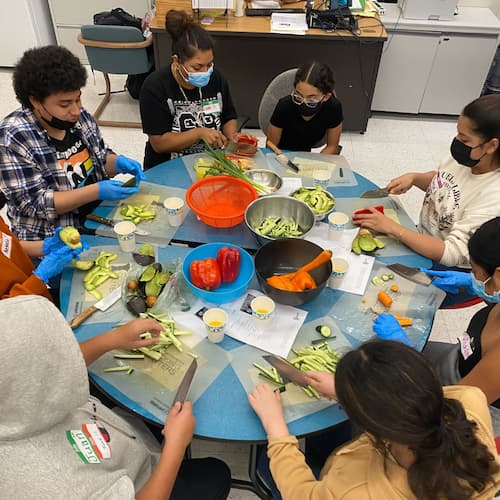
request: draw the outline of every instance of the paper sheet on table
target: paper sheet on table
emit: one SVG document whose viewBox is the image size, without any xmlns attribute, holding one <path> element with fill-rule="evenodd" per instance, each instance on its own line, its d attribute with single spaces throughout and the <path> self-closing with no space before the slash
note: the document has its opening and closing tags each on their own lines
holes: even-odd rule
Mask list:
<svg viewBox="0 0 500 500">
<path fill-rule="evenodd" d="M 276 304 L 272 317 L 267 322 L 259 322 L 253 318 L 251 314 L 250 303 L 253 298 L 263 295 L 260 291 L 250 289 L 243 296 L 232 302 L 217 306 L 226 311 L 228 318 L 228 323 L 225 330 L 225 334 L 245 343 L 279 356 L 287 356 L 298 332 L 307 315 L 306 311 L 289 306 Z M 191 330 L 205 336 L 205 327 L 201 319 L 205 310 L 215 306 L 204 301 L 198 299 L 188 312 L 177 312 L 174 317 Z"/>
<path fill-rule="evenodd" d="M 304 35 L 308 29 L 305 13 L 292 14 L 288 13 L 279 13 L 273 12 L 271 16 L 271 32 Z"/>
<path fill-rule="evenodd" d="M 341 278 L 330 278 L 327 285 L 331 288 L 359 295 L 364 295 L 370 274 L 375 261 L 375 257 L 364 255 L 357 255 L 351 252 L 351 243 L 358 230 L 357 229 L 347 230 L 343 231 L 342 238 L 336 242 L 323 237 L 328 234 L 328 225 L 324 223 L 318 223 L 308 235 L 308 240 L 313 242 L 325 249 L 331 249 L 334 257 L 346 259 L 349 264 L 349 268 L 346 274 Z"/>
<path fill-rule="evenodd" d="M 266 8 L 277 9 L 281 8 L 280 3 L 276 0 L 253 0 L 249 3 L 251 4 L 251 8 Z"/>
<path fill-rule="evenodd" d="M 352 343 L 343 335 L 333 319 L 327 315 L 304 324 L 301 328 L 293 345 L 293 349 L 298 350 L 310 345 L 313 340 L 320 339 L 325 341 L 337 354 L 342 355 L 352 349 Z M 288 423 L 328 407 L 336 403 L 325 399 L 317 400 L 306 395 L 302 388 L 291 383 L 287 383 L 285 391 L 280 396 L 284 411 L 285 420 Z M 232 366 L 247 394 L 251 392 L 256 385 L 266 381 L 259 374 L 258 369 L 253 365 L 254 361 L 264 367 L 268 367 L 267 363 L 262 357 L 265 352 L 245 346 L 232 351 Z M 316 331 L 317 325 L 328 325 L 332 331 L 332 336 L 327 340 L 322 338 Z M 293 358 L 294 354 L 290 354 L 289 359 Z"/>
<path fill-rule="evenodd" d="M 302 186 L 302 179 L 299 177 L 283 177 L 282 180 L 283 180 L 282 187 L 278 190 L 271 194 L 276 195 L 287 196 L 291 193 L 301 188 Z"/>
</svg>

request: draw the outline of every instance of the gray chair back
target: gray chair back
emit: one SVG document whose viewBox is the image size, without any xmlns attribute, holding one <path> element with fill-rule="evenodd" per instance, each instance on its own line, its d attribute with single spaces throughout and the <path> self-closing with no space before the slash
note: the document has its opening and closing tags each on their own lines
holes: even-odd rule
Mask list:
<svg viewBox="0 0 500 500">
<path fill-rule="evenodd" d="M 111 74 L 139 74 L 148 72 L 153 65 L 153 61 L 145 48 L 118 48 L 94 47 L 86 45 L 85 48 L 90 66 L 95 70 Z M 145 42 L 141 31 L 134 27 L 124 26 L 83 25 L 81 28 L 81 33 L 84 39 L 102 42 L 127 43 L 136 42 Z"/>
</svg>

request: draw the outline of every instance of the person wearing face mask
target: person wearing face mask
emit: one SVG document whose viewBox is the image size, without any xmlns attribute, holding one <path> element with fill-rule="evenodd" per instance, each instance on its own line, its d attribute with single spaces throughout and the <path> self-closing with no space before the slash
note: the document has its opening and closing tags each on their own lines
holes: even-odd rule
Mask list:
<svg viewBox="0 0 500 500">
<path fill-rule="evenodd" d="M 24 248 L 31 257 L 41 257 L 43 250 L 43 239 L 54 235 L 57 227 L 73 226 L 82 231 L 85 218 L 100 200 L 120 200 L 137 192 L 137 187 L 123 187 L 121 181 L 109 179 L 118 173 L 134 174 L 137 183 L 144 178 L 141 165 L 136 161 L 121 155 L 117 156 L 105 143 L 97 124 L 93 118 L 81 105 L 81 88 L 86 85 L 87 74 L 79 59 L 64 47 L 46 46 L 26 51 L 16 65 L 13 75 L 13 83 L 16 96 L 22 107 L 6 116 L 0 123 L 0 189 L 7 197 L 7 213 L 14 233 L 22 242 Z"/>
<path fill-rule="evenodd" d="M 451 271 L 439 271 L 425 270 L 433 279 L 433 284 L 449 293 L 458 293 L 460 288 L 464 288 L 483 299 L 488 304 L 475 313 L 465 331 L 457 330 L 458 344 L 428 341 L 422 353 L 431 361 L 444 385 L 460 384 L 478 387 L 485 393 L 488 403 L 496 408 L 500 408 L 500 377 L 497 372 L 500 359 L 500 217 L 496 217 L 480 226 L 469 240 L 468 245 L 472 269 L 470 273 Z M 411 343 L 394 316 L 388 314 L 378 315 L 374 323 L 374 330 L 379 337 L 388 340 L 396 340 Z M 493 410 L 494 416 L 499 413 Z"/>
<path fill-rule="evenodd" d="M 215 148 L 221 148 L 237 131 L 236 113 L 227 82 L 214 66 L 214 48 L 213 41 L 206 31 L 184 11 L 169 10 L 166 15 L 166 29 L 172 39 L 172 63 L 154 72 L 145 80 L 140 93 L 140 107 L 143 130 L 148 137 L 145 149 L 144 167 L 147 169 L 166 161 L 183 155 L 202 152 L 205 148 L 205 142 Z"/>
<path fill-rule="evenodd" d="M 301 66 L 296 72 L 294 82 L 294 89 L 291 94 L 280 99 L 275 108 L 270 120 L 267 132 L 267 140 L 275 144 L 281 149 L 293 151 L 309 151 L 326 136 L 326 144 L 320 152 L 324 154 L 339 154 L 339 142 L 342 129 L 343 115 L 341 102 L 334 96 L 334 79 L 332 70 L 329 66 L 316 62 L 310 62 Z"/>
<path fill-rule="evenodd" d="M 457 127 L 457 136 L 453 139 L 450 150 L 450 156 L 440 164 L 437 171 L 408 173 L 391 180 L 387 187 L 391 194 L 397 195 L 405 193 L 414 186 L 426 192 L 420 216 L 420 222 L 417 231 L 410 230 L 372 208 L 369 213 L 356 216 L 355 223 L 374 231 L 386 234 L 399 240 L 414 251 L 431 259 L 439 265 L 450 267 L 470 268 L 469 255 L 467 245 L 470 236 L 483 222 L 500 215 L 499 195 L 500 191 L 500 94 L 480 96 L 466 106 L 459 117 Z"/>
</svg>

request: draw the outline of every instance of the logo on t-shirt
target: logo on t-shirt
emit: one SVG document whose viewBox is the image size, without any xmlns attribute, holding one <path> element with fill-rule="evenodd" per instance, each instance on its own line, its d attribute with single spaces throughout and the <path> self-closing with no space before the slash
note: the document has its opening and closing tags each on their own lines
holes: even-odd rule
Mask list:
<svg viewBox="0 0 500 500">
<path fill-rule="evenodd" d="M 82 187 L 93 170 L 94 167 L 88 151 L 81 139 L 74 137 L 69 137 L 67 140 L 56 142 L 56 155 L 59 165 L 64 171 L 72 187 L 75 188 Z"/>
</svg>

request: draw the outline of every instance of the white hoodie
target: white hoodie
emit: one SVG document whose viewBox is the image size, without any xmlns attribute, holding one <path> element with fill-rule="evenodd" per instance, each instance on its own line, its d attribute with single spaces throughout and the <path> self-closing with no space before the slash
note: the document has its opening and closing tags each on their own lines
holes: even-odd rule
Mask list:
<svg viewBox="0 0 500 500">
<path fill-rule="evenodd" d="M 20 296 L 0 301 L 0 321 L 3 326 L 0 347 L 0 497 L 7 500 L 36 499 L 134 499 L 136 491 L 146 482 L 152 470 L 153 458 L 136 429 L 97 400 L 89 396 L 87 371 L 81 351 L 72 331 L 63 316 L 47 299 L 37 296 Z M 74 450 L 66 437 L 66 431 L 81 429 L 82 424 L 96 422 L 109 432 L 112 457 L 97 464 L 85 464 Z"/>
</svg>

